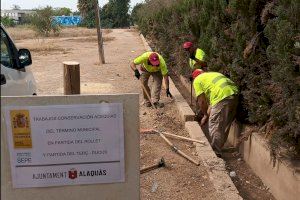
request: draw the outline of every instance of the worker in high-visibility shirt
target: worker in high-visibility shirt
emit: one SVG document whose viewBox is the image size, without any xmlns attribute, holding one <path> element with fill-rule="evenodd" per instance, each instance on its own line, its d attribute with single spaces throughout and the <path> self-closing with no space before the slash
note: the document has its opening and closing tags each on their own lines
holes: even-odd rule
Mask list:
<svg viewBox="0 0 300 200">
<path fill-rule="evenodd" d="M 193 85 L 197 99 L 197 103 L 203 116 L 200 123 L 202 127 L 204 125 L 208 122 L 209 132 L 211 139 L 211 145 L 216 153 L 216 155 L 221 157 L 222 153 L 222 149 L 227 139 L 229 132 L 230 127 L 232 123 L 235 118 L 238 101 L 238 88 L 233 81 L 228 78 L 222 74 L 217 72 L 206 72 L 197 68 L 192 74 L 194 80 Z M 208 111 L 208 105 L 212 106 L 211 107 L 210 111 Z"/>
<path fill-rule="evenodd" d="M 167 65 L 166 65 L 165 61 L 161 55 L 155 52 L 146 52 L 134 59 L 132 63 L 130 64 L 131 68 L 134 72 L 137 79 L 141 79 L 141 84 L 145 87 L 146 91 L 143 88 L 143 94 L 145 102 L 146 107 L 151 107 L 151 102 L 150 104 L 151 99 L 148 99 L 146 92 L 149 94 L 150 98 L 152 98 L 151 96 L 153 96 L 153 102 L 155 103 L 153 103 L 155 107 L 161 107 L 165 106 L 163 104 L 159 102 L 160 98 L 160 94 L 162 85 L 162 81 L 164 78 L 166 89 L 166 96 L 172 98 L 172 96 L 169 89 L 169 81 Z M 151 76 L 152 76 L 154 81 L 153 86 L 153 95 L 151 93 L 148 85 L 148 81 L 150 77 Z M 137 69 L 137 65 L 141 65 L 140 66 L 139 70 Z"/>
<path fill-rule="evenodd" d="M 189 64 L 191 69 L 193 70 L 198 69 L 202 69 L 205 71 L 207 71 L 207 63 L 204 61 L 205 57 L 205 52 L 201 49 L 196 47 L 192 42 L 188 41 L 183 44 L 184 51 L 185 49 L 189 54 Z"/>
</svg>

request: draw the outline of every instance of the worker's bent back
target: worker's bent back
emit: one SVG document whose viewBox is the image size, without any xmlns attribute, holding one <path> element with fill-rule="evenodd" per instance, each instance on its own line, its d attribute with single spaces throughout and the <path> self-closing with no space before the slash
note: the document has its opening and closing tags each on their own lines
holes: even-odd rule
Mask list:
<svg viewBox="0 0 300 200">
<path fill-rule="evenodd" d="M 207 72 L 202 74 L 201 74 L 195 78 L 193 84 L 195 91 L 195 95 L 198 96 L 204 93 L 206 97 L 209 101 L 211 106 L 213 106 L 224 99 L 232 95 L 238 94 L 238 89 L 234 82 L 222 74 L 217 72 Z"/>
</svg>

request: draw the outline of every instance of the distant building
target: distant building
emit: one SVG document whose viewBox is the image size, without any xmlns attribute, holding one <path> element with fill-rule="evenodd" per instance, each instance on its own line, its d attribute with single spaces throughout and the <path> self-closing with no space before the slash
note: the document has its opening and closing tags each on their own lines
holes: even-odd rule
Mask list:
<svg viewBox="0 0 300 200">
<path fill-rule="evenodd" d="M 6 17 L 6 16 L 12 19 L 17 23 L 22 23 L 22 21 L 23 21 L 26 14 L 31 14 L 35 12 L 31 10 L 23 10 L 19 9 L 21 10 L 1 10 L 1 17 Z"/>
</svg>

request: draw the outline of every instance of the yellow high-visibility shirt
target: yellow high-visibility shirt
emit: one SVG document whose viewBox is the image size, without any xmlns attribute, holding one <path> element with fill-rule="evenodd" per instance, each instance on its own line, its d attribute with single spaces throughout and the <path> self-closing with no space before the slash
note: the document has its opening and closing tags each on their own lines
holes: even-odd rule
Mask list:
<svg viewBox="0 0 300 200">
<path fill-rule="evenodd" d="M 203 93 L 204 93 L 209 102 L 209 103 L 212 107 L 227 97 L 232 96 L 230 95 L 238 94 L 238 88 L 233 81 L 232 81 L 228 78 L 222 74 L 217 72 L 206 72 L 202 74 L 201 74 L 194 79 L 193 86 L 195 90 L 195 93 L 196 97 L 197 97 Z"/>
<path fill-rule="evenodd" d="M 204 51 L 198 48 L 196 50 L 195 58 L 197 58 L 199 60 L 204 61 L 205 53 Z M 196 61 L 192 59 L 189 59 L 189 63 L 192 70 L 196 69 L 200 69 L 202 67 L 198 66 L 197 67 L 195 66 L 196 62 Z"/>
<path fill-rule="evenodd" d="M 156 72 L 161 71 L 162 75 L 164 76 L 168 74 L 168 70 L 165 61 L 161 55 L 157 53 L 159 57 L 160 65 L 158 66 L 153 66 L 150 64 L 149 66 L 148 60 L 151 53 L 154 53 L 152 52 L 146 52 L 134 59 L 134 64 L 137 65 L 142 64 L 142 67 L 149 72 Z"/>
</svg>

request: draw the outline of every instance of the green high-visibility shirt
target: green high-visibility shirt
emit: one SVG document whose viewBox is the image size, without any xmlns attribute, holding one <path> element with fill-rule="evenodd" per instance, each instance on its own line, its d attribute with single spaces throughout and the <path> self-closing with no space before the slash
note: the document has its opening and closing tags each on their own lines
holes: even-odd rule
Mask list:
<svg viewBox="0 0 300 200">
<path fill-rule="evenodd" d="M 161 55 L 157 53 L 159 57 L 160 65 L 158 66 L 152 66 L 151 64 L 149 65 L 148 61 L 149 55 L 154 52 L 146 52 L 134 59 L 134 64 L 137 65 L 142 64 L 142 66 L 146 71 L 151 72 L 156 72 L 161 71 L 162 75 L 164 76 L 168 74 L 168 70 L 165 61 Z"/>
<path fill-rule="evenodd" d="M 222 74 L 217 72 L 205 72 L 205 73 L 198 75 L 194 80 L 193 85 L 195 92 L 196 97 L 197 97 L 203 93 L 204 93 L 209 102 L 209 103 L 212 107 L 227 97 L 232 96 L 230 95 L 238 94 L 238 88 L 233 81 L 232 81 L 228 78 Z"/>
<path fill-rule="evenodd" d="M 205 52 L 202 50 L 198 48 L 196 50 L 195 58 L 197 58 L 199 60 L 204 61 Z M 192 70 L 197 69 L 197 67 L 195 67 L 196 61 L 192 59 L 189 59 L 189 63 Z"/>
</svg>

